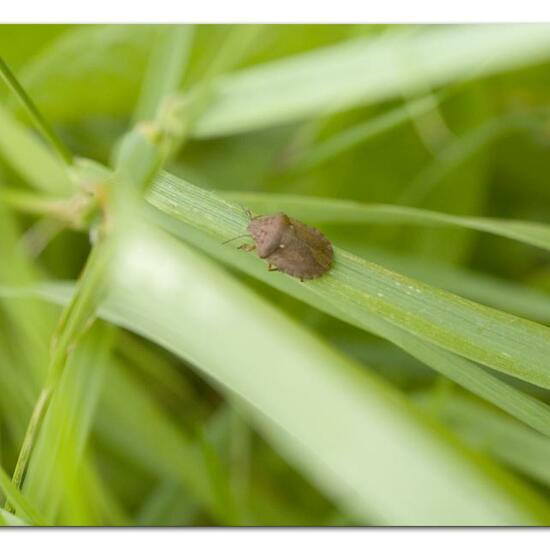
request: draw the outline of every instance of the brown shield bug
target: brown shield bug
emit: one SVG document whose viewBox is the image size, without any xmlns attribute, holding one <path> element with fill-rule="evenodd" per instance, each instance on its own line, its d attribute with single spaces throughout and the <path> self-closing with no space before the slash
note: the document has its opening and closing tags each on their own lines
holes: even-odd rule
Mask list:
<svg viewBox="0 0 550 550">
<path fill-rule="evenodd" d="M 301 280 L 314 279 L 321 276 L 330 269 L 334 255 L 331 242 L 318 230 L 290 217 L 283 213 L 278 213 L 271 215 L 251 217 L 247 229 L 254 241 L 255 245 L 243 245 L 239 248 L 249 251 L 256 250 L 259 257 L 267 261 L 269 270 L 274 271 L 278 270 Z"/>
</svg>

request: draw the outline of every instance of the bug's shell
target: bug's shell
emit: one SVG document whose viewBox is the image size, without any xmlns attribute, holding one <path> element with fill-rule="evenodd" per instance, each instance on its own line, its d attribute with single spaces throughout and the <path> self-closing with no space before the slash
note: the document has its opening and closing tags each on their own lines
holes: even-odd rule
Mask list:
<svg viewBox="0 0 550 550">
<path fill-rule="evenodd" d="M 301 279 L 313 279 L 320 276 L 330 269 L 333 258 L 333 249 L 329 240 L 318 230 L 292 218 L 283 213 L 259 217 L 252 220 L 248 226 L 248 230 L 255 242 L 258 255 L 283 272 Z"/>
</svg>

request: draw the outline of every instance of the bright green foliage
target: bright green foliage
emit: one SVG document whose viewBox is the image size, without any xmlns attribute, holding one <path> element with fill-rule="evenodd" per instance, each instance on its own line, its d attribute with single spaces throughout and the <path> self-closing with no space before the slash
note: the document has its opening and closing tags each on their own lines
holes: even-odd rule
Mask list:
<svg viewBox="0 0 550 550">
<path fill-rule="evenodd" d="M 0 525 L 550 525 L 548 458 L 550 454 L 550 194 L 548 186 L 550 27 L 542 25 L 410 26 L 96 26 L 0 27 L 1 74 L 5 83 L 0 96 Z M 268 270 L 264 261 L 238 247 L 247 240 L 248 208 L 254 215 L 281 211 L 321 229 L 335 244 L 335 263 L 323 277 L 305 282 Z"/>
</svg>

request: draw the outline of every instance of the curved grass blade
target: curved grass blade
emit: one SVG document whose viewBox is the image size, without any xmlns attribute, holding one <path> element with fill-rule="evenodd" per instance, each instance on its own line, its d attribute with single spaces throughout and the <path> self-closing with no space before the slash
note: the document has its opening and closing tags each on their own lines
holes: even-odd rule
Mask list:
<svg viewBox="0 0 550 550">
<path fill-rule="evenodd" d="M 386 505 L 371 476 L 381 476 L 380 466 L 367 462 L 364 452 L 372 457 L 378 435 L 390 440 L 394 440 L 414 470 L 416 479 L 439 474 L 437 460 L 427 465 L 441 450 L 435 450 L 430 435 L 427 447 L 422 420 L 414 416 L 405 433 L 394 433 L 410 413 L 404 401 L 377 380 L 366 375 L 364 379 L 337 355 L 319 347 L 314 339 L 258 300 L 249 292 L 195 254 L 149 230 L 136 228 L 120 250 L 113 274 L 113 285 L 107 303 L 122 324 L 155 340 L 194 363 L 202 372 L 245 401 L 256 423 L 290 456 L 310 474 L 317 472 L 339 478 L 344 486 L 337 490 L 346 493 L 352 486 L 357 492 L 357 509 L 364 518 L 368 514 L 384 523 L 398 521 L 409 523 L 403 508 L 393 511 Z M 415 481 L 413 487 L 394 471 L 403 495 L 415 494 L 416 510 L 407 514 L 427 514 L 426 503 L 419 498 Z M 352 511 L 355 507 L 354 498 L 349 494 L 336 497 Z M 370 431 L 365 424 L 367 418 L 377 418 L 378 426 Z M 422 467 L 418 464 L 412 447 L 422 449 Z M 205 345 L 211 334 L 217 334 L 217 346 Z M 357 445 L 351 445 L 359 426 L 363 435 Z M 446 495 L 447 508 L 444 514 L 449 514 L 449 490 L 438 485 Z M 319 482 L 329 493 L 335 495 L 332 484 Z M 380 455 L 393 451 L 386 441 Z M 324 428 L 312 434 L 313 421 Z M 459 522 L 456 515 L 448 515 L 446 521 Z M 237 353 L 241 358 L 239 362 L 227 359 Z M 455 474 L 464 476 L 462 463 Z M 236 330 L 222 330 L 230 323 Z M 322 456 L 323 467 L 314 457 Z M 429 514 L 437 514 L 430 503 Z M 304 400 L 304 390 L 307 386 L 308 398 Z M 320 412 L 330 402 L 327 413 Z M 241 352 L 244 346 L 248 352 L 244 356 Z M 458 506 L 454 513 L 464 513 Z M 439 523 L 441 519 L 430 520 Z"/>
<path fill-rule="evenodd" d="M 66 165 L 70 166 L 72 163 L 72 154 L 66 147 L 56 134 L 48 123 L 44 118 L 39 110 L 20 84 L 3 59 L 0 56 L 0 75 L 10 89 L 23 105 L 37 128 Z"/>
<path fill-rule="evenodd" d="M 546 522 L 546 507 L 523 486 L 485 462 L 466 453 L 436 428 L 426 424 L 399 394 L 372 375 L 358 371 L 347 361 L 198 254 L 155 231 L 137 227 L 129 229 L 126 242 L 119 250 L 111 279 L 112 285 L 102 314 L 113 322 L 142 334 L 191 362 L 223 391 L 239 397 L 256 425 L 290 460 L 296 464 L 328 494 L 359 519 L 384 524 L 515 524 Z M 423 497 L 427 484 L 434 489 L 427 499 Z M 216 334 L 216 346 L 211 345 L 211 334 Z"/>
<path fill-rule="evenodd" d="M 439 373 L 512 415 L 538 431 L 550 437 L 550 406 L 528 395 L 497 377 L 475 363 L 441 348 L 413 335 L 383 319 L 359 308 L 342 307 L 338 300 L 331 300 L 317 296 L 307 291 L 304 285 L 295 285 L 292 279 L 281 277 L 275 278 L 251 257 L 242 258 L 242 254 L 229 247 L 220 248 L 219 241 L 208 237 L 184 224 L 154 214 L 153 219 L 168 231 L 234 268 L 244 272 L 255 278 L 320 310 L 345 322 L 377 335 L 391 342 Z"/>
<path fill-rule="evenodd" d="M 357 124 L 343 130 L 321 142 L 311 145 L 291 166 L 289 170 L 292 173 L 301 173 L 323 164 L 374 137 L 408 121 L 413 117 L 417 117 L 429 112 L 442 100 L 440 96 L 428 96 L 410 102 L 371 118 L 362 123 Z"/>
<path fill-rule="evenodd" d="M 323 277 L 302 285 L 304 291 L 319 300 L 325 300 L 349 312 L 354 317 L 378 317 L 426 341 L 497 370 L 542 387 L 550 388 L 550 368 L 547 361 L 550 351 L 550 330 L 546 327 L 476 303 L 393 272 L 341 250 L 336 249 L 334 267 Z M 212 192 L 208 192 L 163 173 L 157 180 L 149 199 L 157 208 L 219 239 L 220 244 L 229 238 L 246 232 L 247 218 L 241 206 L 225 201 Z M 272 273 L 274 279 L 287 278 L 279 273 Z M 257 258 L 248 258 L 254 261 L 261 265 Z M 243 262 L 247 255 L 242 252 Z M 305 214 L 302 219 L 309 220 Z"/>
<path fill-rule="evenodd" d="M 216 98 L 199 120 L 194 130 L 195 138 L 209 138 L 284 124 L 365 104 L 401 97 L 415 92 L 421 87 L 434 87 L 484 76 L 543 61 L 550 53 L 550 40 L 547 25 L 458 25 L 454 26 L 440 26 L 421 30 L 409 28 L 368 38 L 357 39 L 246 69 L 220 79 Z"/>
<path fill-rule="evenodd" d="M 350 225 L 361 224 L 387 224 L 435 227 L 444 226 L 462 227 L 512 239 L 550 251 L 550 226 L 540 223 L 479 217 L 461 216 L 411 207 L 380 204 L 364 204 L 353 201 L 331 198 L 310 197 L 295 195 L 243 192 L 223 192 L 222 195 L 234 201 L 245 205 L 261 213 L 284 211 L 293 216 L 299 216 L 313 223 L 330 223 Z"/>
<path fill-rule="evenodd" d="M 46 521 L 30 502 L 19 490 L 12 482 L 10 478 L 0 465 L 0 490 L 5 496 L 7 501 L 11 502 L 11 503 L 15 509 L 34 525 L 42 526 L 49 525 Z"/>
<path fill-rule="evenodd" d="M 537 289 L 483 273 L 436 261 L 429 260 L 424 257 L 392 253 L 387 250 L 383 250 L 362 245 L 355 242 L 349 245 L 350 250 L 362 257 L 366 257 L 379 264 L 393 270 L 398 270 L 406 275 L 423 281 L 429 284 L 449 291 L 489 306 L 545 324 L 550 324 L 550 296 L 542 291 Z"/>
</svg>

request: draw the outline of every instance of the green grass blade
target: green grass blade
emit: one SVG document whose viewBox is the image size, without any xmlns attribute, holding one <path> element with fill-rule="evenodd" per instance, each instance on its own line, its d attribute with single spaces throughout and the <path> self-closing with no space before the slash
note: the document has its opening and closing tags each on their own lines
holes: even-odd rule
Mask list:
<svg viewBox="0 0 550 550">
<path fill-rule="evenodd" d="M 166 25 L 158 28 L 158 32 L 151 55 L 147 72 L 142 85 L 142 89 L 134 118 L 134 122 L 153 120 L 156 116 L 163 101 L 177 90 L 182 80 L 186 67 L 193 39 L 193 27 L 189 25 Z"/>
<path fill-rule="evenodd" d="M 550 372 L 547 361 L 550 351 L 550 328 L 492 309 L 393 272 L 337 248 L 334 267 L 322 278 L 303 284 L 280 273 L 269 274 L 275 279 L 287 279 L 318 300 L 325 300 L 341 309 L 349 311 L 351 316 L 358 318 L 376 316 L 431 343 L 497 370 L 543 387 L 550 388 Z M 161 175 L 150 197 L 150 201 L 165 212 L 178 218 L 219 239 L 220 243 L 234 236 L 246 233 L 247 217 L 242 207 L 169 175 Z M 265 268 L 260 260 L 242 252 L 242 261 L 256 261 L 258 271 Z M 309 221 L 309 217 L 305 215 L 300 218 Z"/>
<path fill-rule="evenodd" d="M 83 339 L 72 355 L 61 377 L 57 391 L 53 397 L 45 418 L 31 458 L 24 486 L 24 493 L 33 502 L 45 510 L 50 521 L 55 521 L 61 498 L 72 511 L 70 522 L 86 524 L 90 521 L 89 503 L 79 481 L 78 473 L 87 439 L 90 432 L 98 400 L 107 374 L 106 370 L 113 338 L 113 328 L 105 325 L 97 325 Z"/>
<path fill-rule="evenodd" d="M 446 264 L 442 262 L 427 259 L 423 257 L 392 253 L 388 251 L 350 243 L 350 247 L 355 254 L 362 256 L 393 270 L 400 271 L 409 276 L 489 306 L 496 308 L 545 324 L 550 324 L 550 298 L 548 294 L 531 287 L 476 271 Z"/>
<path fill-rule="evenodd" d="M 285 195 L 265 193 L 235 192 L 226 192 L 222 194 L 231 200 L 242 204 L 261 213 L 270 213 L 282 210 L 292 216 L 299 217 L 312 223 L 330 223 L 350 225 L 375 224 L 407 225 L 429 227 L 453 226 L 471 229 L 515 240 L 550 251 L 550 226 L 540 223 L 465 216 L 460 216 L 410 207 L 378 204 L 364 204 L 353 201 L 331 198 L 308 197 L 296 195 Z"/>
<path fill-rule="evenodd" d="M 364 122 L 343 130 L 321 142 L 313 144 L 292 165 L 290 170 L 293 174 L 309 170 L 325 163 L 378 135 L 410 120 L 415 116 L 419 116 L 431 111 L 440 98 L 429 96 L 421 98 L 378 115 Z"/>
<path fill-rule="evenodd" d="M 492 523 L 519 513 L 514 521 L 524 521 L 516 505 L 501 491 L 508 486 L 515 495 L 519 487 L 511 480 L 504 482 L 502 474 L 465 456 L 449 441 L 426 425 L 397 393 L 372 376 L 355 370 L 349 363 L 221 271 L 214 265 L 186 248 L 156 232 L 136 227 L 130 231 L 117 259 L 112 276 L 113 285 L 106 305 L 116 323 L 145 335 L 188 360 L 227 391 L 240 397 L 257 426 L 291 459 L 346 508 L 362 518 L 391 524 Z M 435 490 L 424 500 L 422 494 L 427 484 Z M 216 333 L 216 346 L 204 345 Z M 438 498 L 445 500 L 445 507 L 437 504 Z M 236 352 L 240 361 L 230 359 Z M 498 491 L 491 480 L 497 480 Z"/>
<path fill-rule="evenodd" d="M 361 314 L 349 307 L 341 307 L 338 301 L 323 300 L 304 289 L 304 285 L 296 286 L 293 281 L 287 278 L 275 278 L 263 268 L 259 268 L 253 258 L 244 258 L 229 247 L 220 248 L 218 239 L 212 239 L 180 223 L 171 222 L 160 215 L 153 218 L 170 232 L 236 269 L 243 271 L 271 286 L 347 323 L 351 324 L 388 340 L 430 367 L 517 418 L 542 433 L 550 437 L 550 408 L 547 404 L 537 400 L 503 381 L 467 359 L 458 356 L 409 333 L 376 316 L 363 311 Z"/>
<path fill-rule="evenodd" d="M 115 116 L 130 117 L 137 100 L 142 77 L 157 29 L 154 25 L 77 25 L 67 30 L 40 50 L 26 62 L 19 74 L 21 81 L 30 95 L 34 98 L 47 118 L 55 123 L 80 121 L 84 112 L 89 119 L 98 116 Z"/>
<path fill-rule="evenodd" d="M 73 158 L 72 154 L 65 146 L 44 118 L 39 110 L 20 84 L 3 59 L 0 56 L 0 75 L 11 90 L 24 106 L 37 128 L 66 165 L 71 166 Z"/>
<path fill-rule="evenodd" d="M 139 236 L 134 232 L 137 242 L 136 255 L 132 254 L 132 259 L 140 262 L 140 269 L 123 269 L 124 280 L 101 313 L 106 319 L 136 331 L 189 360 L 202 369 L 212 378 L 253 405 L 252 418 L 256 419 L 255 424 L 291 459 L 303 465 L 301 457 L 304 452 L 311 459 L 322 455 L 325 462 L 338 454 L 334 447 L 332 429 L 338 430 L 339 447 L 347 456 L 344 472 L 360 467 L 363 476 L 375 475 L 377 480 L 386 473 L 392 480 L 395 472 L 388 470 L 388 464 L 395 464 L 394 460 L 396 455 L 407 462 L 397 467 L 408 469 L 414 462 L 415 476 L 411 472 L 410 478 L 417 476 L 419 465 L 409 455 L 410 451 L 415 455 L 423 446 L 414 427 L 409 425 L 401 432 L 399 419 L 404 403 L 391 390 L 388 395 L 380 386 L 378 380 L 370 380 L 371 375 L 367 375 L 368 385 L 373 384 L 371 393 L 360 398 L 360 408 L 374 406 L 371 410 L 365 411 L 367 418 L 355 427 L 357 419 L 335 422 L 334 416 L 346 411 L 351 414 L 356 402 L 340 386 L 349 382 L 353 388 L 352 395 L 357 391 L 363 391 L 362 375 L 349 370 L 349 363 L 339 358 L 336 365 L 316 370 L 328 360 L 335 360 L 333 352 L 323 346 L 324 350 L 315 355 L 315 372 L 309 373 L 309 362 L 303 350 L 299 352 L 300 359 L 292 360 L 288 347 L 290 342 L 278 340 L 283 336 L 272 332 L 274 328 L 267 318 L 258 323 L 258 313 L 245 325 L 246 309 L 243 304 L 242 288 L 236 287 L 234 282 L 228 287 L 222 282 L 224 278 L 212 280 L 210 269 L 201 263 L 192 284 L 189 269 L 197 269 L 194 265 L 197 259 L 194 254 L 186 251 L 184 260 L 180 265 L 177 259 L 181 255 L 175 245 L 170 245 L 164 254 L 160 239 L 154 239 L 149 250 L 143 235 Z M 384 440 L 410 441 L 411 448 L 392 451 L 392 458 L 377 455 L 372 457 L 373 449 L 381 449 L 382 454 L 389 450 L 385 443 L 368 446 L 367 457 L 357 455 L 358 450 L 354 442 L 358 433 L 364 434 L 365 441 L 371 441 L 371 431 L 384 433 Z M 517 399 L 513 392 L 523 395 L 508 386 L 510 393 L 502 395 L 512 408 L 516 406 L 526 414 L 537 414 L 536 401 L 525 396 L 523 400 Z M 381 507 L 394 513 L 417 514 L 411 508 L 430 507 L 426 514 L 430 524 L 438 524 L 431 507 L 433 494 L 430 494 L 429 503 L 422 501 L 422 496 L 415 496 L 415 506 L 396 512 L 394 505 Z M 334 488 L 330 482 L 335 474 L 334 470 L 317 473 L 314 477 L 326 481 L 325 491 L 334 496 Z M 316 437 L 309 426 L 304 426 L 304 432 L 297 433 L 305 418 L 323 427 L 318 441 L 312 442 Z M 431 475 L 436 475 L 439 470 L 431 461 L 433 457 L 430 451 L 420 459 L 422 471 L 427 466 Z M 145 291 L 131 285 L 132 273 L 140 274 L 137 278 L 142 282 L 149 281 L 155 286 Z M 273 434 L 268 420 L 271 416 L 286 428 L 283 434 Z M 49 296 L 59 300 L 68 298 L 62 287 L 57 286 L 49 289 Z M 225 315 L 231 314 L 232 322 L 224 325 L 239 327 L 234 331 L 220 331 L 216 329 L 218 323 L 225 323 Z M 478 382 L 477 373 L 480 369 L 472 365 L 472 372 L 465 371 L 459 363 L 457 372 Z M 402 518 L 385 519 L 375 518 L 369 505 L 367 514 L 368 520 L 403 523 L 409 521 Z M 300 328 L 292 324 L 282 335 L 295 337 L 303 342 Z M 219 335 L 216 346 L 205 346 L 200 336 L 207 338 L 212 331 Z M 308 406 L 320 407 L 319 411 L 305 413 L 303 398 L 305 394 L 301 389 L 304 384 L 307 388 Z M 230 353 L 235 353 L 246 345 L 247 355 L 236 364 L 231 359 Z M 365 480 L 369 485 L 363 496 L 371 502 L 378 497 L 372 493 L 374 480 Z M 393 495 L 409 491 L 409 480 L 403 485 L 401 480 L 396 487 L 392 486 Z M 181 304 L 176 298 L 175 285 L 180 285 L 186 296 Z M 548 410 L 538 409 L 539 419 L 548 427 Z M 448 488 L 442 490 L 441 496 L 446 499 L 445 510 L 449 510 L 448 495 L 457 492 Z M 151 269 L 157 269 L 165 275 L 157 286 L 156 277 L 151 277 Z M 317 471 L 318 465 L 308 462 L 304 467 L 304 473 Z M 327 403 L 332 403 L 328 411 L 331 421 L 321 421 L 322 413 L 327 407 Z M 432 480 L 421 483 L 423 488 L 427 482 L 441 490 L 440 480 Z M 344 508 L 356 513 L 355 505 L 349 506 L 349 501 L 344 496 Z M 259 341 L 256 331 L 259 327 L 269 332 Z M 417 417 L 409 410 L 404 415 L 408 423 Z M 444 523 L 460 523 L 455 511 L 454 519 L 445 518 Z M 308 446 L 310 442 L 317 450 L 312 458 L 309 454 Z M 388 410 L 392 411 L 390 415 L 397 423 L 386 424 Z M 197 326 L 203 319 L 207 322 L 215 322 L 215 326 Z M 497 394 L 503 390 L 496 385 L 487 389 Z M 204 300 L 208 298 L 209 305 L 216 299 L 216 308 L 206 307 Z M 456 475 L 465 475 L 462 466 L 452 477 L 457 481 Z M 331 451 L 321 451 L 319 446 L 330 444 Z M 169 313 L 172 307 L 179 321 L 175 322 Z M 226 306 L 224 302 L 233 300 L 240 305 Z M 167 303 L 161 302 L 163 291 L 167 292 Z M 356 489 L 364 485 L 355 478 L 354 485 Z M 153 303 L 146 311 L 142 309 L 150 299 Z M 278 396 L 283 393 L 286 397 L 284 403 L 280 403 Z M 486 372 L 487 380 L 499 381 Z M 147 260 L 148 252 L 159 255 Z M 196 297 L 199 304 L 189 310 Z M 326 389 L 320 388 L 316 384 L 323 386 L 326 382 L 330 385 Z M 339 407 L 340 398 L 348 405 Z M 351 431 L 349 441 L 346 434 L 348 426 Z M 289 433 L 294 443 L 289 448 Z M 423 523 L 418 517 L 411 523 Z M 291 369 L 285 382 L 286 368 Z M 192 321 L 190 325 L 186 322 L 187 314 Z M 384 477 L 385 491 L 389 481 Z M 527 406 L 530 402 L 535 406 L 530 410 Z M 350 379 L 345 383 L 340 377 L 345 379 L 349 375 Z M 305 447 L 298 445 L 297 441 L 304 442 Z M 434 347 L 435 352 L 447 353 Z M 338 488 L 343 483 L 339 476 Z M 234 317 L 238 313 L 239 323 Z M 203 292 L 198 290 L 202 288 L 208 288 Z M 195 308 L 199 306 L 200 316 Z M 296 378 L 296 368 L 300 376 Z M 468 524 L 476 520 L 468 519 Z M 165 322 L 160 319 L 166 315 Z M 370 461 L 376 461 L 377 467 Z M 478 511 L 474 515 L 479 519 Z M 142 269 L 146 263 L 147 270 Z M 275 393 L 273 387 L 279 388 Z M 127 259 L 125 266 L 129 268 Z M 211 366 L 213 360 L 216 367 Z"/>
<path fill-rule="evenodd" d="M 499 460 L 549 487 L 550 485 L 550 473 L 548 469 L 548 464 L 550 460 L 550 440 L 546 437 L 542 436 L 509 418 L 471 400 L 455 395 L 450 395 L 445 400 L 439 401 L 431 407 L 435 414 L 473 446 L 492 455 Z M 423 403 L 429 406 L 430 400 L 422 399 Z"/>
<path fill-rule="evenodd" d="M 57 158 L 23 126 L 0 104 L 0 150 L 5 161 L 32 186 L 44 191 L 58 194 L 65 193 L 73 187 L 67 171 Z"/>
<path fill-rule="evenodd" d="M 10 478 L 0 465 L 0 490 L 5 496 L 7 501 L 10 501 L 15 509 L 34 525 L 44 526 L 49 524 L 41 515 L 34 507 L 31 503 L 19 490 L 12 482 Z"/>
<path fill-rule="evenodd" d="M 109 382 L 106 386 L 98 416 L 97 430 L 100 436 L 130 456 L 142 466 L 161 477 L 176 481 L 180 487 L 184 487 L 190 496 L 222 524 L 231 524 L 232 519 L 224 508 L 216 501 L 202 454 L 195 440 L 188 436 L 162 409 L 143 387 L 129 376 L 119 364 L 114 364 L 109 376 Z M 126 395 L 124 402 L 120 402 L 120 395 Z"/>
<path fill-rule="evenodd" d="M 13 514 L 2 509 L 0 509 L 0 526 L 27 526 L 30 525 L 21 518 Z"/>
<path fill-rule="evenodd" d="M 404 94 L 416 92 L 420 85 L 433 87 L 492 74 L 543 61 L 550 54 L 550 40 L 547 25 L 508 25 L 470 26 L 441 26 L 413 31 L 409 28 L 368 38 L 357 39 L 240 71 L 221 80 L 217 97 L 195 126 L 195 136 L 201 138 L 225 135 L 288 123 L 360 105 L 400 97 Z"/>
<path fill-rule="evenodd" d="M 167 228 L 180 237 L 230 265 L 318 309 L 343 321 L 373 333 L 388 340 L 430 367 L 477 395 L 490 402 L 541 433 L 550 437 L 550 406 L 528 395 L 493 375 L 474 363 L 427 342 L 375 316 L 369 315 L 352 315 L 348 308 L 342 308 L 327 300 L 320 300 L 315 296 L 303 291 L 285 279 L 274 280 L 265 270 L 258 271 L 254 262 L 244 262 L 229 249 L 221 256 L 218 242 L 209 243 L 202 234 L 198 238 L 188 231 L 182 231 L 182 227 L 168 224 Z M 62 284 L 49 284 L 17 292 L 4 290 L 6 296 L 33 294 L 60 304 L 67 302 L 72 288 Z"/>
<path fill-rule="evenodd" d="M 339 300 L 323 299 L 303 288 L 307 285 L 295 285 L 292 279 L 281 277 L 275 278 L 262 267 L 258 267 L 254 258 L 244 258 L 229 247 L 219 247 L 219 239 L 212 239 L 181 224 L 169 223 L 161 216 L 155 217 L 161 225 L 174 234 L 227 264 L 252 276 L 275 288 L 343 321 L 375 334 L 391 342 L 441 374 L 512 415 L 538 431 L 550 437 L 550 406 L 522 392 L 469 360 L 447 351 L 394 325 L 378 316 L 348 305 L 342 306 Z"/>
<path fill-rule="evenodd" d="M 52 343 L 47 374 L 41 390 L 34 407 L 21 447 L 14 472 L 13 480 L 16 486 L 20 487 L 28 465 L 34 447 L 39 437 L 44 419 L 47 415 L 52 399 L 57 391 L 71 353 L 76 346 L 79 338 L 83 336 L 94 320 L 97 307 L 103 288 L 101 279 L 104 275 L 105 266 L 108 262 L 112 242 L 107 240 L 98 244 L 92 250 L 82 274 L 78 282 L 78 288 L 62 313 L 57 327 L 52 337 Z"/>
</svg>

